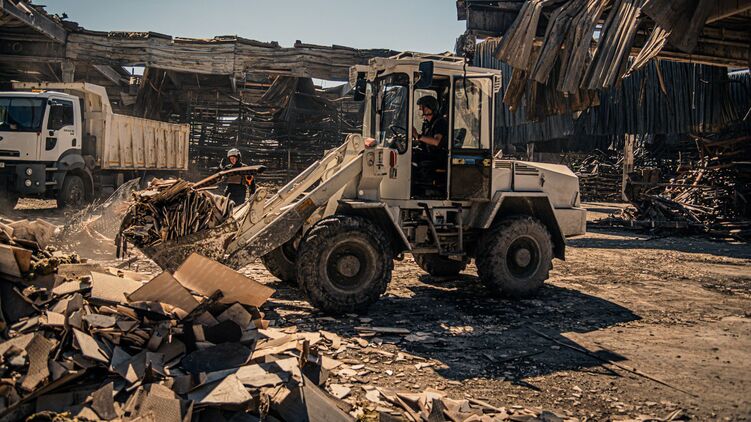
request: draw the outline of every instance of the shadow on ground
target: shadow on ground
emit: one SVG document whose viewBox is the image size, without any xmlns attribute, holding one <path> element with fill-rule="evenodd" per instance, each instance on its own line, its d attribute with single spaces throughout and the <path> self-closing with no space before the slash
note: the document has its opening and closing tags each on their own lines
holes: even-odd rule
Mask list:
<svg viewBox="0 0 751 422">
<path fill-rule="evenodd" d="M 640 319 L 638 315 L 619 305 L 575 290 L 546 285 L 535 299 L 515 301 L 492 298 L 476 276 L 465 275 L 453 280 L 439 280 L 426 275 L 419 278 L 422 283 L 405 286 L 398 296 L 388 294 L 373 305 L 365 316 L 372 319 L 371 326 L 404 327 L 424 339 L 411 342 L 400 336 L 378 336 L 385 343 L 395 343 L 399 349 L 421 357 L 437 360 L 444 364 L 436 371 L 447 379 L 460 381 L 476 377 L 508 379 L 535 389 L 523 380 L 530 377 L 568 370 L 587 368 L 607 376 L 616 376 L 600 366 L 601 362 L 589 356 L 569 349 L 539 335 L 536 331 L 569 345 L 584 348 L 561 335 L 566 332 L 588 332 Z M 311 329 L 323 329 L 335 332 L 345 338 L 357 336 L 355 327 L 362 324 L 358 318 L 342 317 L 332 321 L 324 321 Z M 291 286 L 278 283 L 276 297 L 283 299 L 304 300 L 301 294 Z M 311 309 L 292 306 L 287 308 L 286 318 L 294 320 L 310 318 Z M 596 352 L 613 361 L 623 360 L 622 356 L 606 350 Z M 285 308 L 285 304 L 275 304 L 274 308 Z"/>
</svg>

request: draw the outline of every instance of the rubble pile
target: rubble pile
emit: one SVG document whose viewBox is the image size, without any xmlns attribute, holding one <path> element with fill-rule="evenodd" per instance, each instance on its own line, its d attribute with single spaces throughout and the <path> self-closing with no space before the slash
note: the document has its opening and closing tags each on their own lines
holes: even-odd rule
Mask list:
<svg viewBox="0 0 751 422">
<path fill-rule="evenodd" d="M 120 230 L 121 238 L 139 247 L 146 247 L 170 240 L 181 238 L 205 229 L 215 228 L 221 224 L 230 216 L 232 209 L 228 198 L 208 192 L 214 187 L 196 187 L 199 185 L 180 179 L 154 179 L 147 189 L 133 193 L 134 201 L 123 220 Z"/>
<path fill-rule="evenodd" d="M 80 262 L 77 254 L 67 254 L 57 250 L 49 244 L 56 232 L 55 226 L 41 219 L 12 221 L 0 218 L 0 277 L 10 280 L 18 280 L 52 274 L 60 264 Z"/>
<path fill-rule="evenodd" d="M 404 336 L 409 341 L 423 341 L 422 335 L 403 328 L 370 326 L 368 318 L 361 318 L 356 337 L 344 338 L 330 331 L 301 332 L 299 326 L 284 318 L 267 319 L 268 309 L 262 310 L 274 290 L 208 258 L 193 253 L 174 273 L 162 272 L 155 276 L 104 266 L 94 262 L 60 263 L 47 276 L 29 274 L 15 280 L 0 280 L 0 315 L 4 316 L 0 338 L 0 420 L 114 420 L 167 421 L 216 420 L 347 421 L 362 420 L 447 421 L 500 420 L 564 420 L 550 412 L 520 407 L 497 407 L 475 398 L 450 399 L 444 391 L 429 388 L 420 393 L 393 390 L 368 384 L 357 386 L 373 357 L 355 361 L 344 357 L 349 349 L 387 361 L 413 361 L 418 369 L 438 364 L 404 352 L 389 352 L 380 348 L 375 336 Z"/>
<path fill-rule="evenodd" d="M 751 239 L 751 205 L 748 200 L 751 196 L 751 166 L 747 162 L 737 161 L 739 157 L 750 156 L 748 144 L 751 138 L 747 136 L 722 140 L 712 140 L 697 138 L 701 159 L 694 168 L 678 168 L 676 177 L 657 188 L 638 193 L 632 200 L 633 209 L 627 209 L 620 213 L 596 223 L 627 227 L 655 229 L 683 230 L 689 233 L 705 234 L 713 237 L 746 240 Z"/>
<path fill-rule="evenodd" d="M 136 273 L 109 269 L 90 263 L 61 265 L 54 277 L 22 282 L 13 287 L 23 298 L 2 297 L 4 310 L 26 306 L 26 315 L 11 314 L 6 340 L 0 343 L 0 417 L 16 420 L 33 414 L 45 418 L 78 418 L 84 420 L 134 420 L 185 421 L 195 417 L 214 421 L 218 415 L 249 412 L 258 416 L 272 415 L 284 421 L 319 420 L 324 415 L 339 420 L 352 420 L 337 404 L 337 400 L 320 390 L 331 363 L 317 354 L 316 346 L 321 340 L 320 333 L 297 333 L 295 327 L 284 329 L 271 328 L 259 308 L 274 291 L 200 255 L 193 255 L 173 274 L 164 272 L 149 280 Z"/>
<path fill-rule="evenodd" d="M 593 154 L 587 156 L 573 164 L 572 167 L 579 178 L 581 196 L 583 201 L 620 201 L 622 180 L 621 159 L 616 156 L 612 156 L 597 149 Z"/>
</svg>

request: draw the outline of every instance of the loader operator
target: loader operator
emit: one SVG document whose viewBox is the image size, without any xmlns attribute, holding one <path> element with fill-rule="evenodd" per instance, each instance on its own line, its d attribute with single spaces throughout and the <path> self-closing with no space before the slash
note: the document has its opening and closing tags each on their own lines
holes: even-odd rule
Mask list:
<svg viewBox="0 0 751 422">
<path fill-rule="evenodd" d="M 421 183 L 427 183 L 436 187 L 443 187 L 446 183 L 446 172 L 448 157 L 448 137 L 449 125 L 445 117 L 440 114 L 438 101 L 434 96 L 427 95 L 420 98 L 417 103 L 424 119 L 421 133 L 413 127 L 413 139 L 419 143 L 413 153 L 413 162 L 417 163 L 417 175 Z"/>
<path fill-rule="evenodd" d="M 253 176 L 239 175 L 229 175 L 225 181 L 226 185 L 225 194 L 231 200 L 238 206 L 242 205 L 246 200 L 247 191 L 249 186 L 251 195 L 255 193 L 256 189 L 256 185 Z M 227 162 L 220 167 L 222 171 L 245 166 L 241 160 L 241 152 L 236 148 L 232 148 L 227 153 Z"/>
</svg>

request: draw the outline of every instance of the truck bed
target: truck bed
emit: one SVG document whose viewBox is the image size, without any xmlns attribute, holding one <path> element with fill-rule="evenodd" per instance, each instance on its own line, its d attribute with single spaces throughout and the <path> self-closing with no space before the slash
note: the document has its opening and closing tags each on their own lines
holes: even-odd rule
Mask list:
<svg viewBox="0 0 751 422">
<path fill-rule="evenodd" d="M 188 166 L 189 134 L 189 125 L 175 124 L 117 114 L 110 114 L 105 129 L 108 133 L 104 135 L 105 142 L 101 142 L 97 145 L 101 168 L 116 170 L 147 170 L 151 169 L 168 170 L 187 170 Z"/>
</svg>

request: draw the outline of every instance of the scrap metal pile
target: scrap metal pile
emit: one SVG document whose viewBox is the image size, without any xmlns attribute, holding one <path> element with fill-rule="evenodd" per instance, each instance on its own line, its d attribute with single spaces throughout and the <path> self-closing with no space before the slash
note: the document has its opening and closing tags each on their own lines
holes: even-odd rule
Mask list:
<svg viewBox="0 0 751 422">
<path fill-rule="evenodd" d="M 166 180 L 154 179 L 147 189 L 133 193 L 134 201 L 122 223 L 120 231 L 123 238 L 139 247 L 144 247 L 179 238 L 207 229 L 215 228 L 221 224 L 230 216 L 232 209 L 228 198 L 208 192 L 214 187 L 196 187 L 196 184 L 180 179 L 172 179 Z"/>
<path fill-rule="evenodd" d="M 718 140 L 696 137 L 701 160 L 692 168 L 678 168 L 676 177 L 656 188 L 639 193 L 632 199 L 633 209 L 626 209 L 620 214 L 598 221 L 598 223 L 619 226 L 652 229 L 684 230 L 688 233 L 706 234 L 713 237 L 746 240 L 751 239 L 751 162 L 751 135 Z"/>
</svg>

